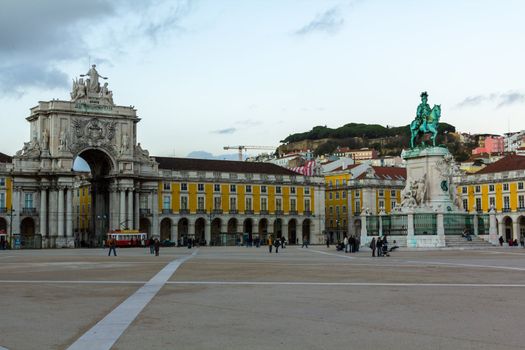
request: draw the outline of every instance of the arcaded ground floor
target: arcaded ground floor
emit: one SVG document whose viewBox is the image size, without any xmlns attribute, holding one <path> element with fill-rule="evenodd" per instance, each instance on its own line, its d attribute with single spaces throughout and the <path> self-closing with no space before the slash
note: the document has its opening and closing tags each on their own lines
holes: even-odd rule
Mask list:
<svg viewBox="0 0 525 350">
<path fill-rule="evenodd" d="M 157 258 L 144 249 L 118 249 L 116 257 L 108 257 L 105 249 L 84 249 L 0 251 L 0 349 L 301 349 L 520 349 L 525 347 L 522 334 L 525 326 L 525 250 L 518 248 L 458 251 L 400 251 L 387 258 L 371 258 L 368 250 L 355 254 L 336 252 L 334 248 L 312 246 L 308 248 L 290 247 L 270 255 L 266 248 L 224 247 L 207 247 L 191 250 L 184 248 L 162 248 Z"/>
</svg>

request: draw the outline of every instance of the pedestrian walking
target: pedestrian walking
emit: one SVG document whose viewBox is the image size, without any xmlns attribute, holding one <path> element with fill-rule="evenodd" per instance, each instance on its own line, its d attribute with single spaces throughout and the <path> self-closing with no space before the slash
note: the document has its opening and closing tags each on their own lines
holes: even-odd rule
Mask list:
<svg viewBox="0 0 525 350">
<path fill-rule="evenodd" d="M 326 237 L 326 247 L 329 248 L 330 240 L 329 241 L 329 236 L 327 233 L 325 239 Z"/>
<path fill-rule="evenodd" d="M 356 240 L 355 242 L 355 238 L 352 234 L 352 236 L 350 236 L 349 241 L 350 252 L 353 253 L 355 252 L 355 246 Z"/>
<path fill-rule="evenodd" d="M 154 242 L 154 246 L 155 256 L 159 256 L 160 244 L 160 243 L 159 239 L 155 239 Z"/>
<path fill-rule="evenodd" d="M 382 252 L 383 241 L 382 240 L 379 236 L 376 242 L 377 256 L 380 257 L 383 255 Z"/>
<path fill-rule="evenodd" d="M 504 240 L 502 236 L 500 236 L 498 240 L 501 247 L 502 245 L 503 247 L 503 244 Z"/>
<path fill-rule="evenodd" d="M 345 253 L 348 253 L 349 243 L 348 237 L 345 235 L 343 240 L 344 248 Z"/>
<path fill-rule="evenodd" d="M 150 249 L 150 254 L 154 254 L 154 248 L 155 250 L 154 246 L 155 242 L 152 236 L 149 240 L 148 244 Z"/>
<path fill-rule="evenodd" d="M 275 253 L 278 253 L 279 246 L 281 245 L 280 239 L 278 237 L 274 242 L 275 249 Z"/>
<path fill-rule="evenodd" d="M 114 237 L 110 237 L 109 241 L 108 239 L 108 243 L 109 249 L 108 256 L 110 256 L 113 250 L 114 256 L 117 256 L 116 251 L 116 241 Z"/>
<path fill-rule="evenodd" d="M 304 247 L 308 248 L 308 242 L 307 237 L 305 234 L 303 237 L 302 244 L 302 248 L 306 248 Z"/>
<path fill-rule="evenodd" d="M 370 247 L 372 251 L 372 257 L 375 257 L 376 247 L 376 242 L 375 237 L 371 240 Z"/>
<path fill-rule="evenodd" d="M 272 237 L 270 234 L 268 237 L 268 243 L 269 253 L 272 253 L 273 243 Z"/>
</svg>

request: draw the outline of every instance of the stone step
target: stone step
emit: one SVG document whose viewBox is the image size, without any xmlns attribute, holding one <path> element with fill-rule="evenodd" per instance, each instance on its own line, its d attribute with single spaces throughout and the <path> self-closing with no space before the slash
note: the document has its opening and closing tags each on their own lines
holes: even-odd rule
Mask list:
<svg viewBox="0 0 525 350">
<path fill-rule="evenodd" d="M 450 247 L 459 248 L 459 247 L 480 248 L 493 247 L 492 244 L 476 236 L 471 236 L 472 241 L 468 241 L 464 238 L 460 236 L 446 236 L 445 241 L 446 247 Z"/>
</svg>

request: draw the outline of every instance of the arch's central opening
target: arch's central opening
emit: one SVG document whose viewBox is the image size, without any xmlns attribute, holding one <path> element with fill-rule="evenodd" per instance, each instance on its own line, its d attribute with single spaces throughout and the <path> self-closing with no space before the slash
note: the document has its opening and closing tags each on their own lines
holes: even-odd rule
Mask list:
<svg viewBox="0 0 525 350">
<path fill-rule="evenodd" d="M 109 229 L 110 211 L 110 204 L 109 191 L 110 185 L 114 182 L 111 176 L 114 167 L 111 159 L 108 154 L 100 150 L 94 149 L 88 149 L 78 154 L 74 162 L 74 170 L 80 174 L 85 173 L 85 177 L 81 179 L 78 191 L 79 201 L 77 225 L 77 232 L 81 246 L 94 246 L 101 243 Z"/>
</svg>

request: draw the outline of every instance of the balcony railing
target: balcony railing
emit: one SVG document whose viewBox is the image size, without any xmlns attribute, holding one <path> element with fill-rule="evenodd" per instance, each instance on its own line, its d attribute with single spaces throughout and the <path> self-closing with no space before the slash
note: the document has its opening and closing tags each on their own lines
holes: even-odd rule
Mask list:
<svg viewBox="0 0 525 350">
<path fill-rule="evenodd" d="M 502 212 L 511 212 L 511 208 L 504 208 L 503 207 Z"/>
<path fill-rule="evenodd" d="M 7 208 L 5 207 L 0 207 L 0 213 L 7 213 Z"/>
<path fill-rule="evenodd" d="M 306 216 L 310 217 L 312 214 L 313 213 L 309 210 L 305 210 L 303 213 L 304 216 Z"/>
<path fill-rule="evenodd" d="M 213 209 L 212 212 L 212 214 L 223 214 L 223 210 L 221 209 Z"/>
<path fill-rule="evenodd" d="M 142 216 L 147 216 L 151 215 L 151 210 L 147 208 L 140 208 L 139 210 L 139 214 Z"/>
<path fill-rule="evenodd" d="M 232 209 L 230 209 L 229 212 L 229 214 L 238 214 L 238 210 Z"/>
<path fill-rule="evenodd" d="M 204 209 L 196 209 L 196 213 L 199 214 L 206 214 L 206 210 Z"/>
<path fill-rule="evenodd" d="M 162 209 L 162 214 L 172 214 L 173 210 L 172 212 L 172 209 Z"/>
<path fill-rule="evenodd" d="M 289 213 L 289 215 L 298 215 L 298 211 L 296 210 L 290 210 Z"/>
<path fill-rule="evenodd" d="M 22 208 L 22 215 L 26 215 L 31 216 L 37 215 L 37 213 L 36 208 Z"/>
<path fill-rule="evenodd" d="M 179 213 L 182 215 L 191 213 L 190 212 L 189 209 L 179 209 Z"/>
<path fill-rule="evenodd" d="M 252 210 L 246 210 L 243 212 L 247 215 L 253 215 L 254 213 L 254 211 Z"/>
<path fill-rule="evenodd" d="M 269 213 L 269 211 L 267 210 L 260 210 L 260 215 L 268 215 Z"/>
<path fill-rule="evenodd" d="M 275 210 L 275 215 L 284 215 L 284 211 L 282 210 Z"/>
</svg>

